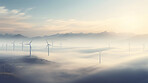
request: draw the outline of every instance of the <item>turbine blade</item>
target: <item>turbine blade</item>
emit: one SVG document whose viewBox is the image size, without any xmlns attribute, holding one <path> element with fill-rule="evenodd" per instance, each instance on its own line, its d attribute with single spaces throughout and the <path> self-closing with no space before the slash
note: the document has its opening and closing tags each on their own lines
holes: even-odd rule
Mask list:
<svg viewBox="0 0 148 83">
<path fill-rule="evenodd" d="M 32 42 L 31 40 L 29 44 L 33 43 Z"/>
<path fill-rule="evenodd" d="M 48 46 L 49 45 L 46 45 L 46 49 Z"/>
<path fill-rule="evenodd" d="M 47 45 L 48 43 L 48 41 L 46 40 Z"/>
</svg>

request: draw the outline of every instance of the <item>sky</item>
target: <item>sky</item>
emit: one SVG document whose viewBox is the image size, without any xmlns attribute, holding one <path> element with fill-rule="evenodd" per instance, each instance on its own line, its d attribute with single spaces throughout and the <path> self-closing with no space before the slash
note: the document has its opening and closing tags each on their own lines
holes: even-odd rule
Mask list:
<svg viewBox="0 0 148 83">
<path fill-rule="evenodd" d="M 14 34 L 22 34 L 26 36 L 37 36 L 50 35 L 58 33 L 97 33 L 105 31 L 120 33 L 127 33 L 144 34 L 148 34 L 148 28 L 147 30 L 148 24 L 147 26 L 148 18 L 148 1 L 146 0 L 93 0 L 0 0 L 0 33 L 5 34 L 5 33 Z"/>
</svg>

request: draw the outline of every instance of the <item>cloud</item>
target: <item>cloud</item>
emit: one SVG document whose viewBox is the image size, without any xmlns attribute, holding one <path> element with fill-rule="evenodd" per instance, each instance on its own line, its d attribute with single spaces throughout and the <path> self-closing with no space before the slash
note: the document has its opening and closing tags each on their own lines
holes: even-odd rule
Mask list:
<svg viewBox="0 0 148 83">
<path fill-rule="evenodd" d="M 19 11 L 17 10 L 11 10 L 12 13 L 15 14 L 19 13 Z"/>
<path fill-rule="evenodd" d="M 57 20 L 49 19 L 48 21 L 47 19 L 47 23 L 43 26 L 46 27 L 48 29 L 58 29 L 62 31 L 62 32 L 62 33 L 73 32 L 77 33 L 82 32 L 88 33 L 91 32 L 98 32 L 102 31 L 101 28 L 101 27 L 105 25 L 100 23 L 102 22 L 96 21 L 81 21 L 73 19 L 65 20 Z M 62 30 L 63 30 L 65 31 L 63 32 Z"/>
<path fill-rule="evenodd" d="M 28 12 L 34 9 L 35 8 L 29 8 L 24 11 L 27 12 Z"/>
<path fill-rule="evenodd" d="M 111 68 L 105 69 L 107 70 L 99 71 L 97 72 L 92 75 L 89 75 L 83 78 L 77 80 L 73 82 L 70 83 L 146 83 L 148 82 L 147 75 L 148 77 L 147 65 L 148 63 L 146 62 L 148 58 L 141 58 L 136 60 L 135 60 L 124 63 L 122 63 Z"/>
<path fill-rule="evenodd" d="M 127 16 L 127 14 L 119 16 L 107 18 L 108 19 L 99 19 L 95 21 L 91 20 L 87 21 L 89 20 L 84 20 L 68 19 L 50 19 L 46 20 L 46 22 L 38 29 L 43 29 L 50 32 L 49 33 L 51 32 L 49 31 L 57 31 L 59 33 L 67 33 L 71 32 L 76 33 L 96 33 L 106 31 L 117 32 L 121 32 L 136 33 L 141 34 L 139 33 L 144 33 L 148 30 L 146 29 L 147 25 L 145 22 L 147 22 L 147 19 L 144 17 L 147 17 L 147 15 L 134 14 L 131 12 L 130 14 L 129 12 Z M 147 30 L 145 31 L 141 31 L 143 30 Z M 142 27 L 142 30 L 141 29 Z"/>
<path fill-rule="evenodd" d="M 3 6 L 1 7 L 0 8 L 0 14 L 3 14 L 8 13 L 8 10 L 4 8 L 6 7 Z"/>
<path fill-rule="evenodd" d="M 73 19 L 63 20 L 61 19 L 57 20 L 53 19 L 49 19 L 45 21 L 42 25 L 37 28 L 34 28 L 37 32 L 39 35 L 47 35 L 59 33 L 72 33 L 70 32 L 77 33 L 90 33 L 92 32 L 95 33 L 101 32 L 108 29 L 104 28 L 104 24 L 100 23 L 102 22 L 94 21 L 81 21 Z M 105 29 L 100 29 L 103 28 Z"/>
<path fill-rule="evenodd" d="M 26 22 L 25 21 L 25 20 L 30 18 L 30 16 L 25 14 L 26 13 L 22 12 L 21 11 L 16 9 L 10 10 L 3 6 L 1 6 L 0 9 L 0 33 L 14 33 L 19 30 L 19 31 L 23 31 L 24 30 L 32 27 L 33 25 L 33 24 Z"/>
<path fill-rule="evenodd" d="M 52 34 L 52 31 L 59 33 L 71 33 L 69 32 L 76 33 L 97 33 L 105 31 L 113 31 L 120 25 L 116 25 L 118 22 L 116 18 L 116 20 L 114 19 L 101 20 L 97 21 L 83 21 L 72 19 L 64 20 L 60 19 L 58 20 L 52 19 L 48 19 L 45 23 L 44 25 L 37 29 L 44 30 L 46 30 L 42 32 L 46 32 L 45 33 L 47 32 L 45 31 L 50 31 L 48 32 Z"/>
<path fill-rule="evenodd" d="M 97 49 L 92 49 L 82 50 L 79 52 L 84 53 L 93 53 L 100 52 L 107 51 L 113 48 L 99 48 Z"/>
</svg>

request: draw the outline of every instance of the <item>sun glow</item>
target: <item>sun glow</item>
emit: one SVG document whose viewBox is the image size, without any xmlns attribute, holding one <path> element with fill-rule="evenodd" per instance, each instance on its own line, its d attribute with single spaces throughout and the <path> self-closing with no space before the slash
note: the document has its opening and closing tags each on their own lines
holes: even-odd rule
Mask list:
<svg viewBox="0 0 148 83">
<path fill-rule="evenodd" d="M 129 31 L 137 30 L 139 27 L 140 29 L 141 23 L 138 19 L 138 17 L 134 16 L 129 16 L 121 18 L 121 26 L 124 30 Z"/>
</svg>

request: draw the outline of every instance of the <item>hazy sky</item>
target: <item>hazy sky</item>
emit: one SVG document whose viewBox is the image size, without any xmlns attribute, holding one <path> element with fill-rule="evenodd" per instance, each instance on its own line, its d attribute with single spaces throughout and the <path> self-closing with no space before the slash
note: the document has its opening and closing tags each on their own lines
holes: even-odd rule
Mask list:
<svg viewBox="0 0 148 83">
<path fill-rule="evenodd" d="M 0 0 L 0 33 L 6 33 L 21 34 L 29 36 L 46 35 L 54 34 L 59 33 L 70 33 L 68 32 L 78 33 L 82 32 L 85 33 L 96 33 L 104 31 L 120 32 L 124 32 L 140 34 L 148 34 L 147 23 L 148 25 L 148 0 L 96 0 Z"/>
</svg>

